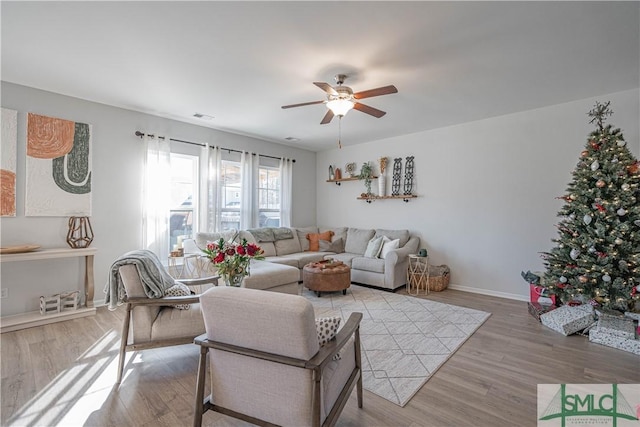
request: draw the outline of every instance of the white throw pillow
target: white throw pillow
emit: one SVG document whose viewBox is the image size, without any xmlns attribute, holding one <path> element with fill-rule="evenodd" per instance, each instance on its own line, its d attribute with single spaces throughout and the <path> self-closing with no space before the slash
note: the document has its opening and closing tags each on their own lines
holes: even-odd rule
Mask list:
<svg viewBox="0 0 640 427">
<path fill-rule="evenodd" d="M 381 251 L 379 257 L 383 259 L 385 258 L 387 254 L 393 250 L 398 249 L 400 240 L 398 239 L 391 240 L 385 236 L 384 238 L 385 240 L 381 249 Z"/>
<path fill-rule="evenodd" d="M 384 236 L 380 236 L 376 238 L 372 238 L 368 243 L 365 251 L 363 256 L 369 258 L 377 258 L 379 255 L 382 248 L 383 240 Z"/>
</svg>

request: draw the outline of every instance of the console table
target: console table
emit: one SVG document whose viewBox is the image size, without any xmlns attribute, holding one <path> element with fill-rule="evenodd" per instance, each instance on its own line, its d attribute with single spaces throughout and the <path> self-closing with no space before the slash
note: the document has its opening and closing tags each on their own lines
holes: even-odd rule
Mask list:
<svg viewBox="0 0 640 427">
<path fill-rule="evenodd" d="M 0 255 L 0 262 L 8 262 L 31 261 L 50 259 L 65 258 L 84 257 L 85 262 L 84 290 L 86 303 L 84 307 L 74 310 L 63 311 L 59 313 L 41 315 L 39 311 L 16 315 L 2 317 L 0 328 L 2 333 L 57 322 L 88 316 L 95 315 L 96 310 L 93 303 L 94 293 L 94 256 L 97 251 L 97 248 L 83 248 L 79 249 L 61 248 L 51 248 L 28 252 L 12 254 L 6 254 Z"/>
</svg>

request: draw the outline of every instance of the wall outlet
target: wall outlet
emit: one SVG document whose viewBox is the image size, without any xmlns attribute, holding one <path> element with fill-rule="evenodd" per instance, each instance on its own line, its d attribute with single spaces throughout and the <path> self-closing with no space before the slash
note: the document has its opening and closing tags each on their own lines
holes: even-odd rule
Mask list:
<svg viewBox="0 0 640 427">
<path fill-rule="evenodd" d="M 9 295 L 8 288 L 2 288 L 0 294 L 0 298 L 8 298 Z"/>
</svg>

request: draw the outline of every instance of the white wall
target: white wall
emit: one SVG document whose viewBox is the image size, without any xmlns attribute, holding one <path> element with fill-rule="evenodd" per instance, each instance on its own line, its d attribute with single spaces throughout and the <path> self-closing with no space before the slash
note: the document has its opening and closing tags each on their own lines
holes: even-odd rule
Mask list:
<svg viewBox="0 0 640 427">
<path fill-rule="evenodd" d="M 138 130 L 190 141 L 215 143 L 227 148 L 244 149 L 268 155 L 295 158 L 293 193 L 293 225 L 303 225 L 316 223 L 315 167 L 316 153 L 171 120 L 82 100 L 13 84 L 2 82 L 2 107 L 18 110 L 17 217 L 0 219 L 2 246 L 31 243 L 49 247 L 66 247 L 67 217 L 24 217 L 26 114 L 30 112 L 92 124 L 93 152 L 92 196 L 93 212 L 91 220 L 95 236 L 92 245 L 98 249 L 95 261 L 96 301 L 104 299 L 103 290 L 111 263 L 123 253 L 141 247 L 141 204 L 140 199 L 142 170 L 143 144 L 133 133 Z M 9 288 L 9 298 L 1 300 L 2 316 L 37 310 L 38 297 L 76 288 L 75 284 L 81 283 L 84 272 L 80 259 L 1 263 L 1 288 Z"/>
<path fill-rule="evenodd" d="M 542 270 L 543 264 L 538 253 L 551 249 L 556 232 L 557 214 L 562 202 L 554 198 L 563 195 L 589 135 L 595 127 L 589 123 L 587 113 L 597 101 L 610 101 L 614 114 L 609 122 L 621 129 L 634 155 L 639 156 L 639 93 L 636 89 L 440 129 L 321 152 L 317 156 L 317 217 L 319 225 L 388 228 L 405 228 L 422 237 L 421 247 L 428 248 L 432 264 L 448 264 L 452 269 L 451 287 L 520 299 L 527 299 L 528 287 L 520 275 L 521 270 Z M 415 171 L 414 190 L 419 197 L 405 204 L 402 200 L 380 200 L 369 204 L 355 198 L 365 190 L 363 182 L 343 182 L 340 187 L 326 182 L 330 163 L 344 169 L 346 162 L 356 161 L 359 169 L 363 161 L 376 161 L 380 157 L 405 157 L 415 155 Z M 390 169 L 387 173 L 387 192 L 390 188 Z M 373 193 L 378 192 L 375 180 L 372 185 Z"/>
</svg>

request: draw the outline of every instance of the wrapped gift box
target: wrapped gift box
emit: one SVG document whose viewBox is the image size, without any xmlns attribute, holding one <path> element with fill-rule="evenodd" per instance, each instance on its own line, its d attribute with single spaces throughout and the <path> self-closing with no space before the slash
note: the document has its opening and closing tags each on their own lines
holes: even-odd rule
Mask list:
<svg viewBox="0 0 640 427">
<path fill-rule="evenodd" d="M 529 302 L 528 305 L 528 312 L 539 321 L 540 321 L 540 316 L 545 313 L 555 309 L 558 308 L 554 305 L 544 305 L 539 303 Z"/>
<path fill-rule="evenodd" d="M 566 336 L 575 333 L 584 329 L 591 325 L 594 321 L 593 307 L 588 304 L 577 306 L 563 306 L 549 312 L 540 315 L 540 320 L 543 325 Z"/>
<path fill-rule="evenodd" d="M 539 285 L 534 284 L 530 284 L 530 302 L 545 305 L 556 305 L 556 295 L 551 295 L 546 287 Z"/>
<path fill-rule="evenodd" d="M 594 327 L 589 332 L 589 341 L 632 353 L 636 355 L 640 355 L 640 340 L 636 339 L 629 339 L 604 331 L 599 327 Z"/>
<path fill-rule="evenodd" d="M 602 333 L 606 333 L 628 339 L 635 339 L 635 326 L 633 320 L 628 318 L 622 317 L 603 316 L 599 318 L 597 326 Z"/>
</svg>

